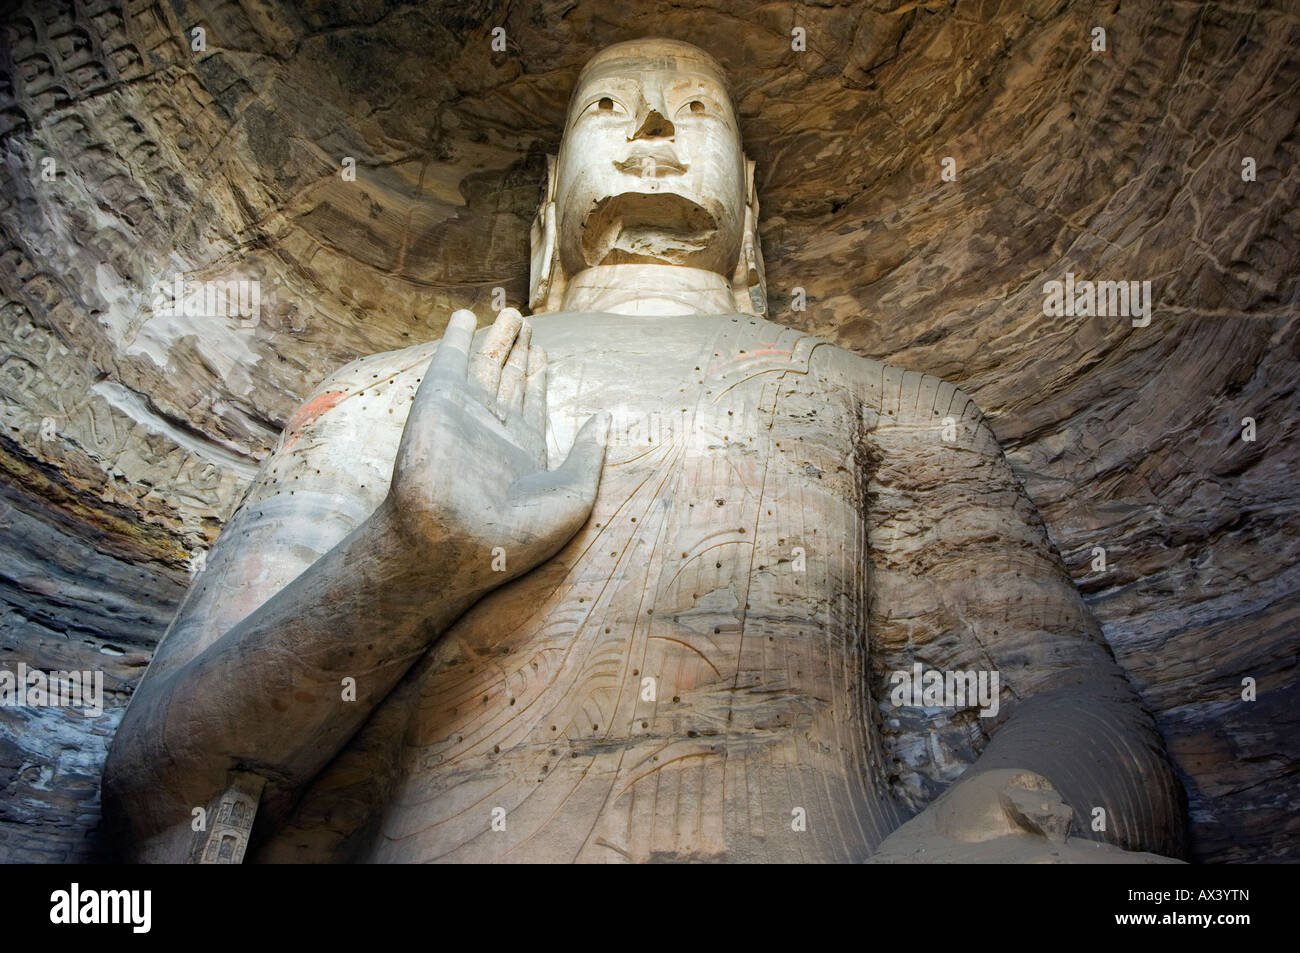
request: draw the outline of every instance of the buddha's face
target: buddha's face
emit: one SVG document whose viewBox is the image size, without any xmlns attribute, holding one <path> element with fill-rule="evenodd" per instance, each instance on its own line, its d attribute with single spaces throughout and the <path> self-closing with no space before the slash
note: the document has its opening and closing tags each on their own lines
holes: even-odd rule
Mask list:
<svg viewBox="0 0 1300 953">
<path fill-rule="evenodd" d="M 729 277 L 738 258 L 744 224 L 746 188 L 745 166 L 739 130 L 721 74 L 707 62 L 687 55 L 674 55 L 675 45 L 641 44 L 602 58 L 587 69 L 574 93 L 558 160 L 555 200 L 561 259 L 570 275 L 599 264 L 658 263 L 704 268 Z"/>
</svg>

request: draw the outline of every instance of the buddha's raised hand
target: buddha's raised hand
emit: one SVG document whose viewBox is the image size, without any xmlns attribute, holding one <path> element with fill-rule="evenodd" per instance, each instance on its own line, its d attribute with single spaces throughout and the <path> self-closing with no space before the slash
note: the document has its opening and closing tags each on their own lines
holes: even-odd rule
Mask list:
<svg viewBox="0 0 1300 953">
<path fill-rule="evenodd" d="M 513 307 L 503 310 L 476 349 L 473 341 L 477 319 L 467 310 L 455 312 L 414 399 L 395 461 L 389 501 L 416 547 L 433 542 L 444 559 L 449 546 L 466 562 L 488 569 L 495 547 L 504 548 L 506 570 L 483 577 L 497 584 L 526 572 L 558 551 L 586 521 L 595 499 L 609 426 L 608 413 L 597 414 L 584 423 L 567 458 L 556 470 L 548 469 L 545 434 L 547 373 L 545 352 L 531 343 L 531 327 Z"/>
</svg>

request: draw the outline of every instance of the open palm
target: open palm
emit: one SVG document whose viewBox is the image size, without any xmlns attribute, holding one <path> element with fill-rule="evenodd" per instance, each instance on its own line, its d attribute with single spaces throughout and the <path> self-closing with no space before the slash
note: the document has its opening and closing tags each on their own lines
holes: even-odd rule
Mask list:
<svg viewBox="0 0 1300 953">
<path fill-rule="evenodd" d="M 415 397 L 396 458 L 390 494 L 400 515 L 429 538 L 454 542 L 469 555 L 477 550 L 485 556 L 501 546 L 507 557 L 505 578 L 513 578 L 554 554 L 585 523 L 594 502 L 608 430 L 608 415 L 599 414 L 586 421 L 563 465 L 549 470 L 545 439 L 547 370 L 545 352 L 531 343 L 531 328 L 514 308 L 502 311 L 478 347 L 474 347 L 475 316 L 469 311 L 455 311 Z"/>
</svg>

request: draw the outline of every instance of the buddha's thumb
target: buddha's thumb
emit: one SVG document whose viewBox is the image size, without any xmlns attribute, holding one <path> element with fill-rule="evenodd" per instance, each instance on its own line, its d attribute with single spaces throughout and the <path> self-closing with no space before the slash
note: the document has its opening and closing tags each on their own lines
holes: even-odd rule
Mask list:
<svg viewBox="0 0 1300 953">
<path fill-rule="evenodd" d="M 610 425 L 610 414 L 606 411 L 601 411 L 588 419 L 579 431 L 565 462 L 554 472 L 561 482 L 579 493 L 588 505 L 593 501 L 603 462 Z"/>
</svg>

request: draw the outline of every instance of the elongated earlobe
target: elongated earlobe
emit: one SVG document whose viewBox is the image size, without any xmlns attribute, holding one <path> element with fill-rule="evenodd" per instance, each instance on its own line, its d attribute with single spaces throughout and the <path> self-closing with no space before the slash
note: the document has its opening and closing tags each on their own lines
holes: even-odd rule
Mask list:
<svg viewBox="0 0 1300 953">
<path fill-rule="evenodd" d="M 758 230 L 759 210 L 755 181 L 755 163 L 745 158 L 747 197 L 741 251 L 732 282 L 733 297 L 739 312 L 752 314 L 759 317 L 767 317 L 767 307 L 765 273 Z"/>
<path fill-rule="evenodd" d="M 559 258 L 555 198 L 556 169 L 557 157 L 547 155 L 547 178 L 543 198 L 530 230 L 530 273 L 529 308 L 535 314 L 558 310 L 562 301 L 566 282 Z"/>
</svg>

